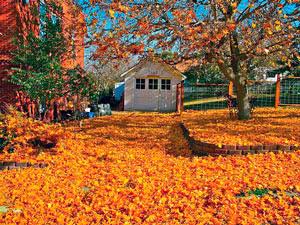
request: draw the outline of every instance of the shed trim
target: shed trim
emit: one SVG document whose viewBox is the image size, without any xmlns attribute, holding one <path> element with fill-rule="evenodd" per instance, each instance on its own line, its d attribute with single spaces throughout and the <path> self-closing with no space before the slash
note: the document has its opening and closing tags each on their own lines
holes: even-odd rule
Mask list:
<svg viewBox="0 0 300 225">
<path fill-rule="evenodd" d="M 157 62 L 147 59 L 149 60 L 144 60 L 140 62 L 131 68 L 120 75 L 120 77 L 125 77 L 129 76 L 134 72 L 135 72 L 139 69 L 147 62 L 159 63 L 160 64 L 170 71 L 173 75 L 180 77 L 182 80 L 186 79 L 186 76 L 185 76 L 179 71 L 175 68 L 163 62 Z"/>
</svg>

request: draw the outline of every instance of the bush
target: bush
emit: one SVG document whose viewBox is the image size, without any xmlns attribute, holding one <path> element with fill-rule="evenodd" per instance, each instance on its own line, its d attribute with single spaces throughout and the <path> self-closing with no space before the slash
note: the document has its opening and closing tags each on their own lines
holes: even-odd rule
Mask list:
<svg viewBox="0 0 300 225">
<path fill-rule="evenodd" d="M 54 147 L 55 147 L 61 137 L 65 136 L 65 135 L 62 129 L 51 129 L 51 127 L 58 125 L 50 125 L 44 124 L 40 121 L 35 121 L 30 118 L 26 118 L 24 114 L 15 110 L 11 110 L 8 115 L 1 115 L 0 126 L 0 152 L 10 153 L 37 154 L 43 151 L 48 151 Z"/>
</svg>

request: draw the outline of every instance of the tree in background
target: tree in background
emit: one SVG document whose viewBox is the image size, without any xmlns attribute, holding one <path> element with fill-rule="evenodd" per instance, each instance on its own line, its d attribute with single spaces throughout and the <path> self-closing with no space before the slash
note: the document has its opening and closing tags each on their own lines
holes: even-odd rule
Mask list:
<svg viewBox="0 0 300 225">
<path fill-rule="evenodd" d="M 232 81 L 236 87 L 239 112 L 239 119 L 250 119 L 250 107 L 247 92 L 248 73 L 247 68 L 248 62 L 254 58 L 270 56 L 286 50 L 294 51 L 292 41 L 299 32 L 294 25 L 299 22 L 300 14 L 299 8 L 296 4 L 299 0 L 251 0 L 247 1 L 235 0 L 178 0 L 158 1 L 148 0 L 138 1 L 116 0 L 112 1 L 104 0 L 100 1 L 96 0 L 91 3 L 94 10 L 89 21 L 92 27 L 91 32 L 92 42 L 99 47 L 94 55 L 95 59 L 109 52 L 112 57 L 127 57 L 131 54 L 143 56 L 159 54 L 164 51 L 171 51 L 176 53 L 176 59 L 171 60 L 175 63 L 180 61 L 200 57 L 203 53 L 202 59 L 217 65 L 227 80 Z M 102 20 L 105 12 L 106 19 Z"/>
<path fill-rule="evenodd" d="M 273 74 L 283 74 L 289 76 L 291 76 L 300 77 L 300 34 L 299 31 L 296 35 L 297 39 L 296 37 L 293 41 L 293 46 L 295 50 L 295 52 L 292 52 L 286 56 L 285 56 L 280 59 L 276 61 L 277 65 L 281 68 L 276 69 L 271 72 Z M 298 22 L 297 26 L 297 30 L 300 31 L 300 26 Z"/>
<path fill-rule="evenodd" d="M 213 84 L 224 83 L 228 83 L 228 80 L 224 77 L 222 73 L 218 68 L 218 67 L 211 63 L 207 63 L 201 64 L 199 62 L 195 61 L 190 63 L 191 64 L 187 66 L 188 70 L 182 73 L 187 77 L 185 81 L 193 83 L 208 83 Z M 173 52 L 165 51 L 161 53 L 161 57 L 163 61 L 169 62 L 175 59 L 176 59 L 176 54 Z"/>
<path fill-rule="evenodd" d="M 248 78 L 251 80 L 262 80 L 267 78 L 270 76 L 274 76 L 270 73 L 274 70 L 278 69 L 279 67 L 277 63 L 276 62 L 281 59 L 282 55 L 281 57 L 282 54 L 278 54 L 278 55 L 267 56 L 263 57 L 256 57 L 249 60 L 247 66 Z"/>
<path fill-rule="evenodd" d="M 40 21 L 40 30 L 39 35 L 31 31 L 28 34 L 20 32 L 13 39 L 13 43 L 17 48 L 12 52 L 14 68 L 12 68 L 10 81 L 18 85 L 20 90 L 28 95 L 31 99 L 36 100 L 48 110 L 53 101 L 63 97 L 86 96 L 90 94 L 88 90 L 91 90 L 89 78 L 85 76 L 83 71 L 78 66 L 69 69 L 62 66 L 62 62 L 70 57 L 70 53 L 68 41 L 64 35 L 62 28 L 62 21 L 63 15 L 62 8 L 53 1 L 46 1 L 43 13 L 37 6 L 33 5 L 31 10 Z M 25 22 L 38 25 L 35 21 L 31 20 Z"/>
<path fill-rule="evenodd" d="M 277 62 L 278 65 L 281 66 L 280 68 L 272 71 L 271 74 L 283 74 L 287 76 L 289 76 L 300 77 L 300 59 L 299 54 L 295 55 L 295 54 L 291 56 L 290 55 L 289 59 L 283 58 L 282 60 L 278 61 Z"/>
<path fill-rule="evenodd" d="M 191 67 L 188 71 L 183 73 L 187 78 L 185 79 L 189 81 L 187 82 L 198 83 L 217 84 L 221 84 L 228 83 L 228 80 L 224 77 L 222 73 L 216 65 L 209 63 L 207 64 L 196 66 Z"/>
<path fill-rule="evenodd" d="M 94 76 L 97 81 L 98 86 L 100 90 L 105 91 L 114 88 L 115 83 L 120 82 L 124 79 L 120 77 L 121 73 L 129 69 L 130 65 L 130 63 L 127 59 L 125 60 L 120 59 L 118 60 L 116 59 L 109 62 L 108 62 L 104 65 L 102 64 L 94 65 L 94 69 L 93 72 Z"/>
<path fill-rule="evenodd" d="M 161 54 L 161 58 L 166 61 L 167 61 L 167 62 L 172 60 L 176 58 L 175 57 L 176 54 L 172 52 L 167 51 L 163 51 Z"/>
<path fill-rule="evenodd" d="M 127 58 L 125 59 L 112 59 L 111 61 L 99 60 L 93 64 L 90 68 L 88 73 L 89 73 L 92 78 L 93 76 L 94 83 L 97 88 L 98 92 L 98 99 L 99 101 L 103 98 L 113 97 L 111 95 L 116 83 L 121 82 L 124 80 L 120 75 L 129 69 L 137 63 L 135 59 L 133 58 Z M 108 55 L 107 58 L 109 58 Z"/>
</svg>

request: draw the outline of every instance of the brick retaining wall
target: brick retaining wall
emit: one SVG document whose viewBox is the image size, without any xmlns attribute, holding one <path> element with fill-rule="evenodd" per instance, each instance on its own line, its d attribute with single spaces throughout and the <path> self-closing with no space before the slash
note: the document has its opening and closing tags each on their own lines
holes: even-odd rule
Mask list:
<svg viewBox="0 0 300 225">
<path fill-rule="evenodd" d="M 192 137 L 189 135 L 189 131 L 188 130 L 183 123 L 179 123 L 182 130 L 184 136 L 188 141 L 192 149 L 193 153 L 194 154 L 200 156 L 218 156 L 239 155 L 256 154 L 270 152 L 278 153 L 280 151 L 288 152 L 292 152 L 296 151 L 296 147 L 293 145 L 255 145 L 251 146 L 235 145 L 223 145 L 220 147 L 217 145 L 205 142 L 203 142 L 196 140 Z"/>
<path fill-rule="evenodd" d="M 31 167 L 34 168 L 44 168 L 48 166 L 48 164 L 46 163 L 41 163 L 33 164 L 33 165 L 27 162 L 0 162 L 0 171 L 7 169 L 7 170 L 18 169 L 22 169 Z"/>
</svg>

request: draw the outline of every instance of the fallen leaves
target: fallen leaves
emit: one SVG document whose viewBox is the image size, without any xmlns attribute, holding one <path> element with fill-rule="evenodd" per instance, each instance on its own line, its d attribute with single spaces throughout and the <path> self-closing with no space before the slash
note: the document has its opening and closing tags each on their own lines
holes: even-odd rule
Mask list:
<svg viewBox="0 0 300 225">
<path fill-rule="evenodd" d="M 67 128 L 56 125 L 36 124 L 25 119 L 23 121 L 31 129 L 35 128 L 38 135 L 41 130 L 51 136 L 62 131 L 65 135 L 60 138 L 54 147 L 56 154 L 45 152 L 37 156 L 15 154 L 15 158 L 30 159 L 51 162 L 52 166 L 41 169 L 28 168 L 21 170 L 7 170 L 0 172 L 0 206 L 6 210 L 0 214 L 0 223 L 11 224 L 139 224 L 268 224 L 299 224 L 300 196 L 296 194 L 300 191 L 300 153 L 276 154 L 271 153 L 238 157 L 176 157 L 166 153 L 170 146 L 179 147 L 173 150 L 185 150 L 186 143 L 177 129 L 180 121 L 198 129 L 216 128 L 220 131 L 231 124 L 234 130 L 241 133 L 258 134 L 271 125 L 274 133 L 281 133 L 289 142 L 291 137 L 298 139 L 298 121 L 291 116 L 297 116 L 299 111 L 281 109 L 277 111 L 269 109 L 262 110 L 256 109 L 254 113 L 253 131 L 247 123 L 244 127 L 236 121 L 229 121 L 228 111 L 186 112 L 181 118 L 172 114 L 160 114 L 154 113 L 136 114 L 132 113 L 101 117 L 83 121 L 83 128 L 70 124 Z M 260 197 L 243 198 L 236 195 L 265 189 L 278 191 L 276 196 L 265 194 Z M 9 154 L 0 154 L 0 160 L 8 160 Z M 265 123 L 260 128 L 254 124 L 258 120 Z M 19 131 L 20 137 L 28 135 Z M 297 193 L 291 197 L 287 193 Z M 223 136 L 231 135 L 232 130 Z M 292 121 L 283 126 L 288 119 Z M 13 123 L 21 123 L 12 119 Z M 22 152 L 26 152 L 26 144 Z M 10 128 L 15 129 L 13 124 Z"/>
<path fill-rule="evenodd" d="M 189 130 L 192 136 L 197 140 L 216 144 L 241 145 L 261 145 L 265 144 L 274 145 L 300 145 L 300 114 L 299 109 L 294 108 L 288 109 L 258 108 L 254 110 L 253 118 L 247 121 L 231 120 L 228 115 L 228 110 L 212 110 L 204 112 L 189 112 L 184 115 L 184 124 Z"/>
<path fill-rule="evenodd" d="M 192 151 L 191 150 L 188 142 L 184 136 L 181 128 L 178 122 L 176 124 L 176 122 L 170 127 L 170 131 L 168 135 L 170 141 L 170 145 L 166 147 L 166 152 L 175 156 L 186 156 L 188 157 L 192 155 Z"/>
</svg>

